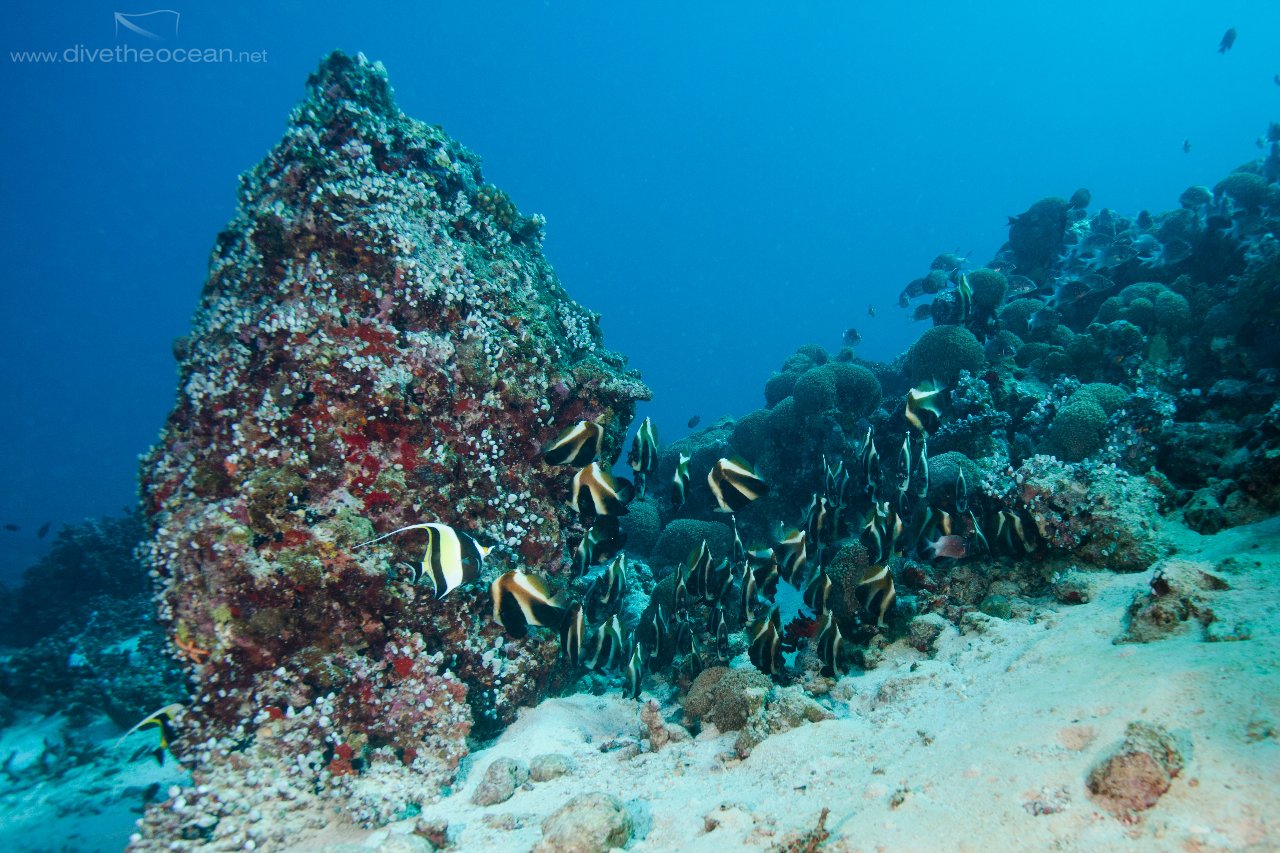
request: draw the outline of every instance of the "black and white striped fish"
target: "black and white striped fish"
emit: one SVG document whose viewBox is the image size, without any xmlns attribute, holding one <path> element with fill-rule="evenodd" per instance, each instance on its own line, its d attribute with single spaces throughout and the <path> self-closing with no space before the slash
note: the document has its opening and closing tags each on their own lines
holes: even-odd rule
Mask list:
<svg viewBox="0 0 1280 853">
<path fill-rule="evenodd" d="M 423 577 L 427 578 L 432 585 L 435 596 L 438 600 L 455 588 L 478 578 L 483 568 L 483 560 L 493 549 L 480 545 L 468 534 L 444 523 L 421 523 L 400 528 L 356 546 L 363 547 L 407 531 L 424 529 L 427 533 L 427 543 L 420 565 L 411 575 L 415 583 Z"/>
<path fill-rule="evenodd" d="M 493 606 L 493 618 L 512 637 L 518 639 L 525 637 L 530 626 L 547 627 L 560 630 L 567 611 L 551 596 L 544 582 L 540 577 L 513 570 L 500 575 L 491 585 L 490 589 Z"/>
<path fill-rule="evenodd" d="M 618 481 L 607 471 L 601 468 L 599 462 L 594 462 L 579 470 L 573 477 L 570 502 L 583 519 L 593 519 L 599 516 L 611 516 L 624 515 L 628 513 L 627 503 L 632 495 L 633 489 L 629 481 L 624 480 Z"/>
<path fill-rule="evenodd" d="M 645 495 L 647 476 L 657 470 L 658 460 L 658 445 L 656 433 L 650 418 L 646 417 L 638 429 L 628 455 L 628 463 L 635 474 L 634 478 L 637 496 L 642 499 Z"/>
<path fill-rule="evenodd" d="M 707 481 L 716 503 L 716 510 L 723 512 L 737 512 L 753 501 L 768 493 L 768 485 L 747 463 L 739 459 L 732 459 L 721 457 L 713 466 L 707 477 Z"/>
<path fill-rule="evenodd" d="M 604 429 L 594 422 L 583 420 L 567 428 L 543 449 L 543 455 L 546 462 L 553 465 L 565 464 L 581 468 L 593 463 L 600 454 Z"/>
</svg>

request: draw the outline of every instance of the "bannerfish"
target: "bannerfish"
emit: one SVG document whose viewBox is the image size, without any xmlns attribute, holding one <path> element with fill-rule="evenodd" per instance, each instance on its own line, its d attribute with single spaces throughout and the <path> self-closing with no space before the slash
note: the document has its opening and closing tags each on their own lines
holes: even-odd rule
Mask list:
<svg viewBox="0 0 1280 853">
<path fill-rule="evenodd" d="M 159 729 L 160 733 L 159 745 L 150 754 L 157 760 L 158 764 L 163 765 L 165 754 L 169 749 L 170 744 L 176 739 L 176 733 L 173 727 L 173 722 L 184 709 L 183 705 L 179 703 L 172 703 L 148 715 L 144 719 L 133 726 L 120 737 L 115 744 L 116 749 L 127 738 L 135 732 L 148 728 L 155 727 Z"/>
<path fill-rule="evenodd" d="M 905 419 L 919 433 L 935 431 L 940 421 L 943 388 L 935 382 L 929 381 L 910 389 L 907 394 L 905 408 Z"/>
<path fill-rule="evenodd" d="M 933 559 L 943 558 L 960 559 L 966 556 L 967 551 L 964 540 L 960 535 L 948 534 L 939 537 L 935 540 L 926 543 L 931 550 Z"/>
<path fill-rule="evenodd" d="M 1237 32 L 1235 28 L 1231 27 L 1225 32 L 1220 41 L 1218 52 L 1223 55 L 1232 48 L 1236 40 Z"/>
<path fill-rule="evenodd" d="M 641 498 L 645 496 L 647 475 L 657 470 L 658 458 L 658 444 L 656 434 L 650 418 L 646 417 L 638 429 L 628 455 L 628 462 L 633 471 L 637 497 Z"/>
<path fill-rule="evenodd" d="M 823 472 L 824 494 L 829 498 L 833 508 L 838 508 L 844 505 L 849 477 L 843 460 L 838 461 L 834 466 L 829 465 L 825 455 L 823 455 Z"/>
<path fill-rule="evenodd" d="M 798 588 L 802 580 L 807 562 L 807 533 L 799 529 L 792 529 L 785 532 L 774 546 L 773 551 L 777 558 L 778 569 L 782 579 L 793 586 Z"/>
<path fill-rule="evenodd" d="M 621 528 L 617 516 L 599 516 L 584 535 L 573 555 L 571 568 L 573 577 L 582 577 L 594 566 L 613 557 L 625 546 L 627 535 Z"/>
<path fill-rule="evenodd" d="M 728 634 L 728 629 L 726 624 L 722 605 L 717 603 L 710 611 L 706 627 L 707 632 L 714 640 L 716 654 L 722 659 L 727 658 L 729 649 Z"/>
<path fill-rule="evenodd" d="M 780 650 L 781 638 L 778 608 L 772 608 L 767 616 L 750 624 L 746 630 L 749 649 L 749 657 L 752 663 L 765 674 L 774 675 L 781 673 L 784 665 Z"/>
<path fill-rule="evenodd" d="M 652 636 L 650 645 L 646 647 L 649 649 L 649 661 L 654 662 L 659 662 L 668 651 L 669 636 L 667 623 L 663 615 L 661 604 L 655 604 L 655 612 L 649 624 Z"/>
<path fill-rule="evenodd" d="M 890 559 L 897 551 L 905 529 L 905 522 L 899 513 L 889 508 L 888 502 L 883 502 L 882 515 L 886 518 L 884 529 L 887 536 L 887 548 L 883 559 Z"/>
<path fill-rule="evenodd" d="M 592 463 L 576 472 L 572 480 L 571 503 L 583 519 L 592 519 L 598 516 L 626 515 L 629 511 L 627 505 L 633 493 L 633 489 L 628 480 L 617 480 L 597 462 Z"/>
<path fill-rule="evenodd" d="M 491 553 L 492 548 L 481 546 L 468 534 L 443 523 L 421 523 L 403 527 L 360 544 L 356 548 L 364 547 L 406 531 L 422 529 L 427 531 L 427 543 L 421 562 L 420 571 L 415 573 L 415 581 L 424 576 L 430 580 L 436 598 L 441 599 L 454 588 L 477 579 L 483 568 L 483 559 Z"/>
<path fill-rule="evenodd" d="M 752 469 L 747 463 L 739 459 L 722 458 L 717 461 L 708 474 L 707 481 L 716 503 L 716 510 L 723 512 L 737 512 L 753 501 L 768 493 L 768 485 Z"/>
<path fill-rule="evenodd" d="M 732 585 L 733 578 L 731 565 L 727 558 L 721 558 L 720 562 L 710 569 L 707 576 L 703 597 L 703 602 L 710 603 L 721 601 Z"/>
<path fill-rule="evenodd" d="M 627 563 L 625 554 L 618 554 L 602 573 L 595 578 L 585 597 L 586 620 L 594 624 L 618 612 L 627 586 Z"/>
<path fill-rule="evenodd" d="M 699 546 L 692 549 L 687 558 L 684 565 L 688 594 L 695 600 L 703 598 L 706 594 L 712 559 L 708 545 L 704 537 Z"/>
<path fill-rule="evenodd" d="M 624 684 L 623 697 L 638 701 L 640 696 L 642 683 L 645 671 L 644 663 L 645 659 L 644 645 L 637 640 L 632 644 L 631 653 L 624 671 Z"/>
<path fill-rule="evenodd" d="M 991 547 L 974 512 L 969 509 L 968 514 L 971 524 L 973 536 L 988 556 L 992 556 Z"/>
<path fill-rule="evenodd" d="M 748 564 L 752 569 L 755 591 L 771 600 L 775 597 L 779 576 L 779 568 L 777 556 L 773 548 L 761 548 L 748 551 L 747 558 Z"/>
<path fill-rule="evenodd" d="M 696 414 L 687 420 L 687 428 L 692 429 L 699 425 L 701 421 L 701 416 Z"/>
<path fill-rule="evenodd" d="M 626 651 L 618 616 L 614 615 L 606 622 L 600 625 L 593 634 L 589 652 L 585 660 L 586 667 L 598 671 L 618 668 Z"/>
<path fill-rule="evenodd" d="M 806 588 L 803 594 L 803 601 L 816 615 L 820 616 L 828 610 L 828 601 L 833 583 L 829 575 L 823 570 L 817 574 L 813 580 Z"/>
<path fill-rule="evenodd" d="M 741 621 L 745 625 L 754 618 L 754 612 L 757 601 L 755 576 L 749 565 L 744 562 L 741 569 L 740 584 L 741 593 L 740 606 Z"/>
<path fill-rule="evenodd" d="M 731 552 L 731 562 L 735 565 L 742 563 L 746 558 L 746 549 L 740 536 L 736 521 L 736 514 L 730 514 L 730 520 L 733 537 Z"/>
<path fill-rule="evenodd" d="M 829 538 L 830 502 L 826 496 L 813 493 L 810 504 L 805 511 L 803 526 L 808 539 L 818 546 Z"/>
<path fill-rule="evenodd" d="M 827 611 L 821 615 L 816 634 L 816 652 L 822 663 L 821 674 L 826 677 L 839 677 L 841 673 L 840 668 L 840 659 L 843 643 L 843 639 L 838 626 L 831 611 Z"/>
<path fill-rule="evenodd" d="M 905 493 L 909 487 L 911 476 L 911 461 L 912 457 L 911 442 L 911 433 L 908 429 L 904 434 L 904 441 L 900 449 L 897 461 L 898 487 L 900 493 Z"/>
<path fill-rule="evenodd" d="M 36 538 L 44 538 L 48 532 L 50 528 L 51 522 L 44 522 L 36 532 Z"/>
<path fill-rule="evenodd" d="M 542 578 L 515 569 L 501 575 L 491 583 L 490 591 L 493 604 L 493 618 L 512 638 L 521 639 L 527 635 L 529 626 L 560 628 L 565 617 L 565 608 L 557 604 L 550 594 Z"/>
<path fill-rule="evenodd" d="M 868 512 L 864 520 L 864 525 L 860 536 L 860 540 L 874 560 L 878 562 L 885 558 L 884 551 L 883 532 L 879 516 L 879 504 L 874 504 Z"/>
<path fill-rule="evenodd" d="M 955 293 L 959 309 L 959 325 L 966 325 L 972 316 L 973 311 L 972 307 L 973 293 L 966 274 L 960 274 L 960 280 L 956 288 Z"/>
<path fill-rule="evenodd" d="M 675 582 L 673 592 L 673 607 L 676 619 L 680 619 L 682 614 L 688 607 L 690 595 L 688 588 L 687 575 L 687 568 L 681 563 L 676 569 Z"/>
<path fill-rule="evenodd" d="M 957 475 L 954 488 L 954 503 L 957 512 L 962 514 L 968 511 L 969 505 L 969 497 L 967 483 L 964 474 L 963 469 L 957 467 Z"/>
<path fill-rule="evenodd" d="M 582 605 L 578 602 L 573 602 L 567 610 L 560 626 L 561 652 L 574 667 L 580 665 L 582 657 L 582 648 L 585 632 L 585 620 Z"/>
<path fill-rule="evenodd" d="M 876 627 L 885 628 L 884 617 L 893 604 L 896 594 L 893 578 L 886 564 L 868 566 L 855 591 L 856 597 L 866 611 L 876 617 Z"/>
<path fill-rule="evenodd" d="M 930 483 L 927 443 L 927 433 L 922 433 L 920 441 L 919 458 L 916 468 L 916 480 L 917 484 L 916 495 L 921 498 L 927 497 Z"/>
<path fill-rule="evenodd" d="M 691 457 L 681 452 L 679 455 L 673 479 L 671 497 L 674 510 L 678 510 L 684 505 L 690 480 L 690 476 L 688 467 Z"/>
<path fill-rule="evenodd" d="M 600 454 L 603 436 L 603 430 L 600 425 L 592 421 L 583 420 L 567 428 L 543 449 L 543 455 L 546 462 L 553 465 L 565 464 L 580 468 L 591 465 Z"/>
</svg>

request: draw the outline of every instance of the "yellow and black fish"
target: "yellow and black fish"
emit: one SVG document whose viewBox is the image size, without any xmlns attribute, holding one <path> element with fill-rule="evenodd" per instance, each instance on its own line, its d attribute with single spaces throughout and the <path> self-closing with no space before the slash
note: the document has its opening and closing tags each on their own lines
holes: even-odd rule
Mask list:
<svg viewBox="0 0 1280 853">
<path fill-rule="evenodd" d="M 618 612 L 627 584 L 627 562 L 625 554 L 618 554 L 602 573 L 597 576 L 585 595 L 585 608 L 587 621 L 595 623 Z"/>
<path fill-rule="evenodd" d="M 843 643 L 842 635 L 831 611 L 826 611 L 822 616 L 819 622 L 816 635 L 816 652 L 822 663 L 821 674 L 827 677 L 839 677 L 841 670 L 840 660 Z"/>
<path fill-rule="evenodd" d="M 656 432 L 651 422 L 650 418 L 646 417 L 638 429 L 628 455 L 628 462 L 635 475 L 634 479 L 637 497 L 641 498 L 645 496 L 647 476 L 657 470 L 658 460 L 658 446 Z"/>
<path fill-rule="evenodd" d="M 632 645 L 630 655 L 624 671 L 624 697 L 634 700 L 639 700 L 642 684 L 645 672 L 645 661 L 646 657 L 643 644 L 636 640 Z"/>
<path fill-rule="evenodd" d="M 541 578 L 518 570 L 512 570 L 501 575 L 491 583 L 490 589 L 493 606 L 493 618 L 513 638 L 519 639 L 527 636 L 529 625 L 559 629 L 565 616 L 565 609 L 553 599 Z"/>
<path fill-rule="evenodd" d="M 829 575 L 824 570 L 819 572 L 805 589 L 803 595 L 803 601 L 818 617 L 829 610 L 828 602 L 833 583 Z"/>
<path fill-rule="evenodd" d="M 679 453 L 672 484 L 671 500 L 673 505 L 673 509 L 678 510 L 684 506 L 690 481 L 689 464 L 691 457 L 681 452 Z"/>
<path fill-rule="evenodd" d="M 586 533 L 575 550 L 572 561 L 572 577 L 580 577 L 589 572 L 590 568 L 616 555 L 625 546 L 627 535 L 621 528 L 617 516 L 598 516 Z"/>
<path fill-rule="evenodd" d="M 177 737 L 173 724 L 175 720 L 183 711 L 185 706 L 179 703 L 172 703 L 148 715 L 122 735 L 116 743 L 116 747 L 132 734 L 141 730 L 154 727 L 158 728 L 160 732 L 159 745 L 149 753 L 157 760 L 158 764 L 163 765 L 166 753 Z"/>
<path fill-rule="evenodd" d="M 356 546 L 363 547 L 406 531 L 421 529 L 427 531 L 427 542 L 420 566 L 413 574 L 415 582 L 424 576 L 431 582 L 435 596 L 438 600 L 455 588 L 478 578 L 483 568 L 483 559 L 493 550 L 480 545 L 468 534 L 443 523 L 421 523 L 400 528 Z"/>
<path fill-rule="evenodd" d="M 747 629 L 748 651 L 751 662 L 765 674 L 776 675 L 782 672 L 784 665 L 780 649 L 781 641 L 780 619 L 777 608 L 772 608 L 767 616 L 750 624 Z"/>
<path fill-rule="evenodd" d="M 785 532 L 772 549 L 777 558 L 779 573 L 783 580 L 795 587 L 799 586 L 803 579 L 807 563 L 807 535 L 804 530 L 792 529 Z"/>
<path fill-rule="evenodd" d="M 716 503 L 716 510 L 723 512 L 737 512 L 753 501 L 768 493 L 768 485 L 752 469 L 748 464 L 739 459 L 732 459 L 721 457 L 713 466 L 707 477 L 707 481 Z"/>
<path fill-rule="evenodd" d="M 553 465 L 565 464 L 580 468 L 591 465 L 600 454 L 603 436 L 603 428 L 594 422 L 583 420 L 567 428 L 543 449 L 543 455 L 546 462 Z"/>
<path fill-rule="evenodd" d="M 598 462 L 594 462 L 575 473 L 572 483 L 571 504 L 584 519 L 593 519 L 599 516 L 620 516 L 628 513 L 627 503 L 632 494 L 632 485 L 626 480 L 618 481 L 607 471 L 601 468 Z"/>
<path fill-rule="evenodd" d="M 876 617 L 876 627 L 885 628 L 884 617 L 892 606 L 896 595 L 893 577 L 886 564 L 868 566 L 855 591 L 857 598 L 867 612 Z"/>
<path fill-rule="evenodd" d="M 620 624 L 616 614 L 597 628 L 592 638 L 591 647 L 585 661 L 587 667 L 594 670 L 616 669 L 621 664 L 626 651 Z"/>
<path fill-rule="evenodd" d="M 937 429 L 940 419 L 943 389 L 934 382 L 926 382 L 909 390 L 906 398 L 905 417 L 908 423 L 919 432 L 931 432 Z"/>
<path fill-rule="evenodd" d="M 562 620 L 560 628 L 561 644 L 561 652 L 570 662 L 573 666 L 577 666 L 581 663 L 582 655 L 582 648 L 585 632 L 585 622 L 583 610 L 581 603 L 575 602 L 568 607 Z"/>
</svg>

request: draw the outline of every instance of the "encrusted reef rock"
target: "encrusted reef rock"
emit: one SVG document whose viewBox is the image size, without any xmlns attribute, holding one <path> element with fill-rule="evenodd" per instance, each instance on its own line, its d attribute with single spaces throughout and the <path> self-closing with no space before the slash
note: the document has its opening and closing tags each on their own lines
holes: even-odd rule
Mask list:
<svg viewBox="0 0 1280 853">
<path fill-rule="evenodd" d="M 1135 823 L 1139 818 L 1139 813 L 1152 808 L 1167 791 L 1185 766 L 1184 748 L 1173 735 L 1160 726 L 1145 722 L 1135 722 L 1128 725 L 1124 740 L 1089 773 L 1086 787 L 1092 799 L 1124 823 Z"/>
<path fill-rule="evenodd" d="M 522 215 L 502 191 L 483 181 L 478 158 L 437 128 L 402 115 L 381 64 L 335 52 L 320 64 L 279 145 L 242 180 L 238 212 L 216 243 L 191 335 L 182 343 L 178 399 L 159 440 L 142 465 L 143 502 L 152 528 L 150 562 L 161 583 L 161 617 L 192 664 L 197 689 L 174 749 L 199 767 L 226 759 L 221 739 L 254 715 L 319 716 L 318 702 L 332 704 L 310 743 L 290 746 L 323 759 L 300 765 L 314 787 L 379 766 L 405 773 L 426 757 L 454 768 L 470 725 L 500 725 L 556 684 L 556 643 L 540 631 L 519 643 L 508 643 L 489 615 L 487 580 L 508 567 L 558 576 L 566 545 L 568 473 L 542 464 L 540 445 L 567 425 L 585 417 L 606 425 L 605 453 L 616 455 L 637 402 L 650 394 L 622 357 L 603 348 L 597 317 L 570 300 L 540 250 L 540 217 Z M 454 589 L 442 601 L 395 564 L 422 561 L 422 538 L 393 538 L 368 549 L 355 546 L 380 534 L 418 522 L 444 522 L 494 547 L 479 582 Z M 389 709 L 361 694 L 384 681 L 400 685 L 405 705 Z M 424 714 L 453 726 L 432 733 L 444 746 L 440 757 L 417 733 Z M 432 785 L 417 785 L 417 799 L 433 797 Z M 414 705 L 415 697 L 430 697 L 437 707 Z"/>
</svg>

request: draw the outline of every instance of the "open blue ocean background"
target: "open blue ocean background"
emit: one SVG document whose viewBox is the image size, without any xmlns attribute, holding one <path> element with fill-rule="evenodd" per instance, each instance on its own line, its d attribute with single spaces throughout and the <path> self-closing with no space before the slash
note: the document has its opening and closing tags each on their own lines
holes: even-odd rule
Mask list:
<svg viewBox="0 0 1280 853">
<path fill-rule="evenodd" d="M 402 109 L 440 126 L 483 157 L 487 179 L 506 190 L 522 211 L 547 215 L 546 251 L 571 296 L 602 315 L 608 346 L 627 354 L 656 393 L 647 408 L 665 443 L 686 433 L 688 419 L 740 415 L 760 405 L 766 378 L 799 343 L 816 342 L 836 350 L 846 327 L 860 330 L 862 357 L 890 360 L 920 332 L 896 305 L 897 293 L 942 251 L 986 261 L 1006 238 L 1006 219 L 1041 197 L 1090 188 L 1095 208 L 1166 210 L 1189 184 L 1209 184 L 1257 153 L 1253 142 L 1280 113 L 1280 5 L 1260 2 L 987 3 L 976 9 L 956 4 L 748 3 L 199 3 L 164 0 L 179 26 L 155 42 L 117 24 L 115 14 L 153 11 L 98 2 L 6 5 L 1 80 L 6 117 L 0 159 L 5 276 L 0 281 L 0 396 L 0 525 L 0 579 L 13 579 L 48 547 L 36 529 L 115 512 L 134 501 L 137 458 L 158 432 L 176 393 L 171 341 L 187 332 L 214 238 L 234 212 L 238 177 L 273 146 L 319 57 L 337 47 L 385 63 Z M 85 53 L 118 46 L 265 50 L 265 61 L 213 64 L 89 62 Z M 1216 52 L 1228 26 L 1240 33 L 1230 53 Z M 21 54 L 52 51 L 56 62 Z"/>
</svg>

